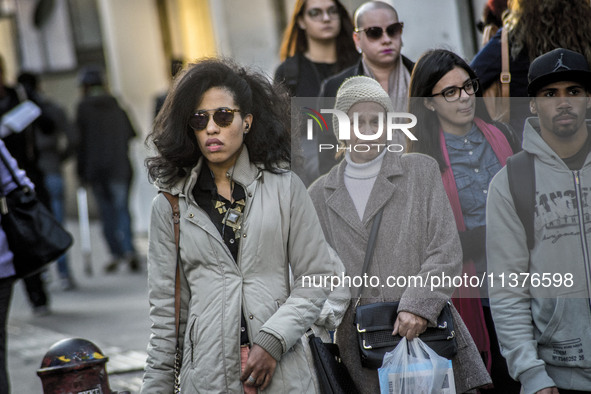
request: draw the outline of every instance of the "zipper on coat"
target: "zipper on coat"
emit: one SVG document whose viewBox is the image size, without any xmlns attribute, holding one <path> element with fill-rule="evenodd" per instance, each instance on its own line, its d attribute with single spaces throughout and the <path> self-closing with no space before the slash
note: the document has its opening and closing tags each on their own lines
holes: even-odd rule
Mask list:
<svg viewBox="0 0 591 394">
<path fill-rule="evenodd" d="M 585 269 L 587 293 L 590 300 L 590 310 L 591 308 L 591 289 L 590 284 L 591 278 L 590 267 L 589 250 L 585 227 L 583 202 L 582 198 L 583 198 L 582 188 L 580 180 L 580 171 L 573 171 L 573 178 L 575 186 L 575 190 L 577 203 L 577 211 L 579 222 L 580 235 L 583 257 L 583 261 Z"/>
<path fill-rule="evenodd" d="M 237 259 L 236 263 L 242 280 L 241 289 L 241 313 L 245 318 L 248 340 L 251 347 L 253 346 L 252 329 L 250 322 L 250 316 L 247 312 L 246 304 L 244 294 L 244 278 L 241 269 L 241 261 L 242 257 L 243 245 L 244 241 L 241 240 L 239 246 Z M 241 324 L 239 324 L 239 339 L 242 335 L 241 328 Z"/>
<path fill-rule="evenodd" d="M 242 258 L 242 254 L 244 246 L 244 238 L 242 238 L 239 244 L 237 259 L 236 264 L 242 280 L 241 291 L 241 313 L 245 319 L 248 339 L 251 349 L 254 344 L 252 336 L 252 328 L 250 320 L 251 320 L 250 315 L 247 311 L 245 299 L 244 294 L 244 277 L 241 268 Z M 239 230 L 239 235 L 242 237 L 245 223 L 248 214 L 247 210 L 250 206 L 250 204 L 252 197 L 252 192 L 249 192 L 247 187 L 243 185 L 239 184 L 244 189 L 245 193 L 245 203 L 243 215 L 243 220 L 241 228 Z M 241 324 L 239 324 L 239 339 L 241 336 Z"/>
</svg>

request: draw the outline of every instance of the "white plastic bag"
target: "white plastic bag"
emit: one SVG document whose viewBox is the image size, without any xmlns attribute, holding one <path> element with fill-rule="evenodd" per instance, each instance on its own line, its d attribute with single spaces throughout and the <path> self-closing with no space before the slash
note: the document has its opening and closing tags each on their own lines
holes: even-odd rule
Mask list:
<svg viewBox="0 0 591 394">
<path fill-rule="evenodd" d="M 382 366 L 378 370 L 381 394 L 456 394 L 455 385 L 451 360 L 447 359 L 436 354 L 431 348 L 418 338 L 409 341 L 404 337 L 394 350 L 385 354 Z"/>
</svg>

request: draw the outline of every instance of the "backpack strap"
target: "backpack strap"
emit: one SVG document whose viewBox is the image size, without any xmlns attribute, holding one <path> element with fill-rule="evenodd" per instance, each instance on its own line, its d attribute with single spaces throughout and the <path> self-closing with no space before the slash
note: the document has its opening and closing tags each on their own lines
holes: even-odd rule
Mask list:
<svg viewBox="0 0 591 394">
<path fill-rule="evenodd" d="M 536 188 L 535 177 L 534 157 L 530 152 L 522 151 L 506 159 L 509 188 L 515 206 L 516 212 L 522 223 L 526 233 L 527 245 L 529 250 L 533 249 L 535 243 L 534 234 L 534 220 L 535 192 Z"/>
</svg>

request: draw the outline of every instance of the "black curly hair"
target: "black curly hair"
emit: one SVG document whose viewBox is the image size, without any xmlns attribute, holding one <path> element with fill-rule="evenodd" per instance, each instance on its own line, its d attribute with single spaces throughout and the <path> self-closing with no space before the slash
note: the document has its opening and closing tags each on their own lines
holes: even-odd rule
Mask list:
<svg viewBox="0 0 591 394">
<path fill-rule="evenodd" d="M 155 120 L 153 130 L 146 139 L 146 145 L 154 144 L 158 155 L 147 158 L 145 162 L 150 180 L 170 185 L 180 177 L 186 176 L 187 170 L 195 166 L 202 155 L 194 133 L 188 123 L 205 92 L 214 87 L 221 87 L 232 93 L 235 103 L 244 114 L 252 114 L 253 118 L 252 127 L 244 139 L 251 162 L 259 165 L 267 171 L 280 172 L 290 164 L 291 158 L 289 106 L 288 96 L 281 86 L 273 86 L 265 75 L 239 66 L 230 59 L 204 59 L 194 64 L 190 64 L 178 74 L 161 110 Z"/>
</svg>

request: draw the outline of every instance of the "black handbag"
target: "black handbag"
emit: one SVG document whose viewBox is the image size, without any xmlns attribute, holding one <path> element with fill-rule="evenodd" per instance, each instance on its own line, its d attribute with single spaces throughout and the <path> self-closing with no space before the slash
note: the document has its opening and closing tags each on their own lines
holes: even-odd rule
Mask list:
<svg viewBox="0 0 591 394">
<path fill-rule="evenodd" d="M 38 272 L 46 265 L 63 255 L 73 243 L 73 238 L 62 226 L 48 208 L 38 200 L 34 191 L 19 182 L 17 176 L 4 155 L 0 150 L 0 157 L 18 187 L 7 195 L 0 189 L 0 212 L 2 216 L 1 223 L 3 229 L 6 234 L 9 248 L 14 255 L 13 264 L 16 272 L 16 276 L 22 278 Z"/>
<path fill-rule="evenodd" d="M 381 367 L 384 355 L 395 348 L 403 337 L 399 335 L 392 336 L 393 327 L 397 317 L 398 302 L 382 302 L 358 306 L 356 310 L 355 322 L 356 326 L 362 365 L 367 368 L 377 369 Z M 429 327 L 418 337 L 441 356 L 450 359 L 457 354 L 457 342 L 455 337 L 454 324 L 449 301 L 447 302 L 439 315 L 436 327 Z"/>
<path fill-rule="evenodd" d="M 317 374 L 319 384 L 322 394 L 357 394 L 358 391 L 345 365 L 341 360 L 338 345 L 331 343 L 325 343 L 313 334 L 307 334 L 309 338 L 309 343 Z"/>
<path fill-rule="evenodd" d="M 393 350 L 402 338 L 399 334 L 393 337 L 392 332 L 397 316 L 399 302 L 384 302 L 360 305 L 361 295 L 364 287 L 362 286 L 359 291 L 355 307 L 355 314 L 354 323 L 356 327 L 362 367 L 376 369 L 381 367 L 385 353 Z M 445 305 L 438 318 L 437 327 L 429 327 L 418 337 L 422 340 L 441 356 L 450 359 L 457 353 L 457 342 L 455 336 L 454 325 L 449 300 Z M 363 274 L 367 273 L 373 255 L 374 247 L 383 212 L 383 208 L 375 215 L 369 237 L 364 261 Z"/>
</svg>

